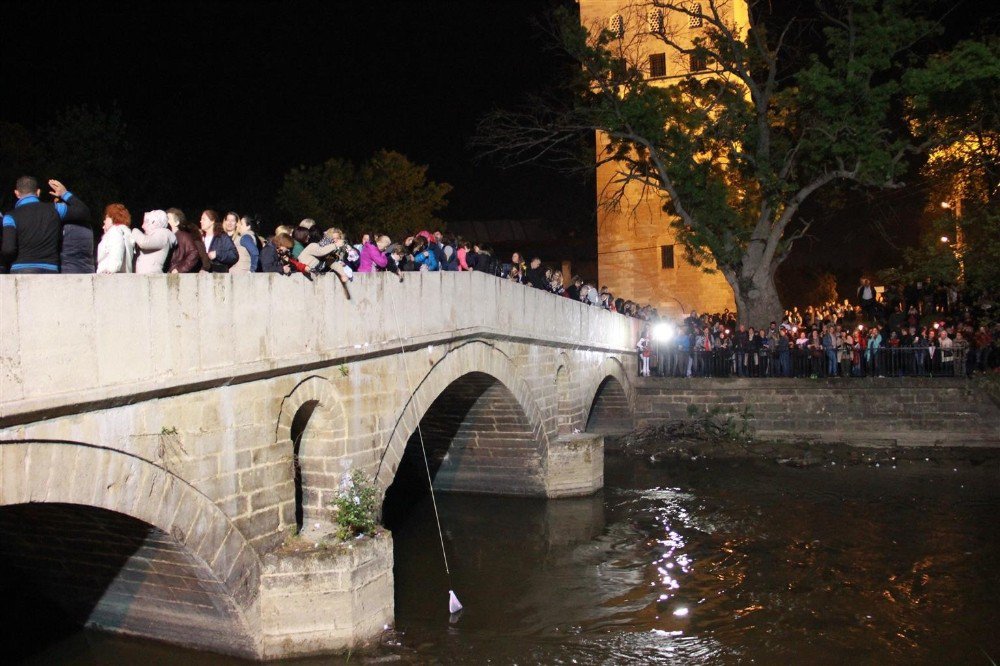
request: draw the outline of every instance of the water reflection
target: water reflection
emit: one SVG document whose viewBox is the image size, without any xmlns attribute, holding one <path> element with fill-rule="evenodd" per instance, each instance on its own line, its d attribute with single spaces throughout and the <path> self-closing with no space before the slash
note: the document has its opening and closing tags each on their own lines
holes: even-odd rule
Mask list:
<svg viewBox="0 0 1000 666">
<path fill-rule="evenodd" d="M 553 501 L 444 495 L 438 499 L 454 579 L 445 576 L 429 501 L 416 507 L 410 519 L 396 531 L 396 631 L 379 652 L 351 662 L 493 664 L 808 663 L 988 663 L 983 654 L 1000 657 L 1000 520 L 1000 471 L 963 467 L 956 472 L 928 464 L 799 470 L 768 465 L 719 463 L 658 467 L 610 458 L 605 471 L 607 490 L 591 499 Z M 161 652 L 193 664 L 233 662 L 217 657 L 131 643 L 124 650 L 120 639 L 101 638 L 95 652 L 50 650 L 35 663 L 106 663 L 157 659 Z M 447 590 L 453 586 L 466 608 L 456 622 L 449 622 Z M 302 663 L 327 664 L 338 662 L 319 658 Z"/>
</svg>

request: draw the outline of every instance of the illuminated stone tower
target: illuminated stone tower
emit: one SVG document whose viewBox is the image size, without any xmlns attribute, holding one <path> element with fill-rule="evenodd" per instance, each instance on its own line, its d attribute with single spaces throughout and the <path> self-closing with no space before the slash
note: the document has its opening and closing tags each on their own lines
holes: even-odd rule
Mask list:
<svg viewBox="0 0 1000 666">
<path fill-rule="evenodd" d="M 734 293 L 720 272 L 710 274 L 686 261 L 684 250 L 670 225 L 671 215 L 663 211 L 663 200 L 660 191 L 645 191 L 636 182 L 627 185 L 621 207 L 611 211 L 605 204 L 617 186 L 613 183 L 619 171 L 615 162 L 597 166 L 597 226 L 599 283 L 608 286 L 615 295 L 656 306 L 661 313 L 677 315 L 683 311 L 718 312 L 726 308 L 735 311 Z M 704 76 L 713 76 L 707 63 L 670 49 L 653 33 L 663 30 L 687 45 L 704 29 L 699 21 L 684 13 L 656 7 L 651 3 L 622 0 L 579 0 L 581 22 L 592 34 L 606 28 L 620 34 L 654 85 L 671 85 L 691 72 L 705 72 Z M 749 24 L 746 0 L 704 0 L 706 12 L 711 1 L 723 19 L 742 31 Z M 596 157 L 600 158 L 607 144 L 606 138 L 598 132 Z"/>
</svg>

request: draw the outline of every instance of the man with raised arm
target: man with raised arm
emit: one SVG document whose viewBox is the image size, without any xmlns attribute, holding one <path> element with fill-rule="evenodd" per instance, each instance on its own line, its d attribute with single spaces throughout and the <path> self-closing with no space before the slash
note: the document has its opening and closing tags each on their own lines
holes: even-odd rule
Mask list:
<svg viewBox="0 0 1000 666">
<path fill-rule="evenodd" d="M 88 219 L 89 211 L 86 205 L 71 193 L 57 180 L 49 180 L 50 194 L 57 199 L 54 203 L 40 202 L 40 191 L 36 178 L 23 176 L 17 180 L 14 191 L 17 201 L 13 210 L 3 216 L 0 255 L 12 274 L 57 274 L 60 270 L 60 245 L 63 221 L 79 221 Z"/>
</svg>

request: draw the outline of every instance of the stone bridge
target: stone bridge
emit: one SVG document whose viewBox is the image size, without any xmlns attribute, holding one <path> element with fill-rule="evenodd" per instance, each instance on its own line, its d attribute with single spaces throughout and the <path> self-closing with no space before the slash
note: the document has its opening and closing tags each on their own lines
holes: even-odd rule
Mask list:
<svg viewBox="0 0 1000 666">
<path fill-rule="evenodd" d="M 257 275 L 4 277 L 0 282 L 0 563 L 7 575 L 0 588 L 25 582 L 73 618 L 100 628 L 253 658 L 272 658 L 347 648 L 374 638 L 393 617 L 392 543 L 388 534 L 308 556 L 294 553 L 285 541 L 298 530 L 320 532 L 330 524 L 330 504 L 347 470 L 361 470 L 386 496 L 402 478 L 426 473 L 414 433 L 420 423 L 438 490 L 555 497 L 590 495 L 603 485 L 603 431 L 630 427 L 635 401 L 633 385 L 635 321 L 478 273 L 409 274 L 402 284 L 389 274 L 360 275 L 345 290 L 337 280 Z"/>
</svg>

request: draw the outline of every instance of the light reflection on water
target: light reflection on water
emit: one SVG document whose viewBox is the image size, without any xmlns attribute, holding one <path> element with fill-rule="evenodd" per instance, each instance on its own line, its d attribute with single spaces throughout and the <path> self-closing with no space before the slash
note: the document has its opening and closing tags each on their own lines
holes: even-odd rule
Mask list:
<svg viewBox="0 0 1000 666">
<path fill-rule="evenodd" d="M 799 470 L 764 464 L 717 463 L 653 468 L 638 462 L 608 459 L 602 521 L 589 538 L 579 524 L 564 526 L 544 519 L 554 503 L 449 497 L 443 519 L 452 525 L 454 558 L 477 560 L 482 566 L 464 569 L 460 587 L 488 588 L 495 603 L 484 609 L 472 603 L 458 630 L 462 640 L 436 640 L 433 605 L 399 603 L 397 614 L 405 643 L 421 646 L 416 654 L 464 664 L 491 657 L 494 663 L 669 663 L 898 663 L 985 662 L 983 654 L 1000 655 L 998 600 L 1000 591 L 1000 475 L 996 468 L 939 468 L 932 463 L 899 465 L 898 469 L 857 467 Z M 517 574 L 506 573 L 513 556 L 509 550 L 491 553 L 498 541 L 532 543 L 517 550 Z M 410 535 L 400 533 L 399 549 L 407 552 Z"/>
<path fill-rule="evenodd" d="M 939 468 L 930 463 L 877 469 L 861 467 L 800 470 L 755 463 L 716 463 L 651 467 L 641 462 L 608 458 L 605 491 L 594 498 L 552 501 L 455 496 L 439 497 L 455 588 L 466 609 L 454 625 L 448 622 L 447 589 L 429 503 L 421 504 L 396 536 L 397 629 L 374 655 L 352 657 L 351 663 L 638 664 L 661 663 L 987 663 L 984 652 L 1000 662 L 1000 519 L 1000 474 L 996 468 Z M 50 648 L 36 663 L 105 663 L 128 646 L 128 654 L 154 664 L 162 653 L 194 664 L 233 663 L 216 657 L 102 637 L 91 650 Z M 327 658 L 295 663 L 339 663 Z"/>
</svg>

